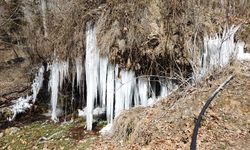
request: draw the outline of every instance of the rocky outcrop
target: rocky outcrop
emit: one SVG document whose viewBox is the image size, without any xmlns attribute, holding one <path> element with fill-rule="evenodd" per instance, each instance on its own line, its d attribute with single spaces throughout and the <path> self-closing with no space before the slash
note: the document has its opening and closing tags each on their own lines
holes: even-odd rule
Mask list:
<svg viewBox="0 0 250 150">
<path fill-rule="evenodd" d="M 22 96 L 26 96 L 31 90 L 31 85 L 32 71 L 30 70 L 31 66 L 28 55 L 23 52 L 22 50 L 18 49 L 11 48 L 5 47 L 1 44 L 0 53 L 0 110 L 1 110 L 10 105 L 12 100 L 15 100 Z"/>
</svg>

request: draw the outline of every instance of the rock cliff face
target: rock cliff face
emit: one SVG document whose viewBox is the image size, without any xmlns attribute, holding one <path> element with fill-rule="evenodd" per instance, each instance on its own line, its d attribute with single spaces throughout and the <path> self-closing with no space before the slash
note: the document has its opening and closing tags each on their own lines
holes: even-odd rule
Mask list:
<svg viewBox="0 0 250 150">
<path fill-rule="evenodd" d="M 15 0 L 1 2 L 0 12 L 3 12 L 0 21 L 1 26 L 0 49 L 0 107 L 7 105 L 10 101 L 26 95 L 30 92 L 30 86 L 36 70 L 36 66 L 45 62 L 49 63 L 56 58 L 64 60 L 69 59 L 72 63 L 76 57 L 80 56 L 85 57 L 85 31 L 87 22 L 91 22 L 96 25 L 97 31 L 97 39 L 98 47 L 102 55 L 108 56 L 111 63 L 118 64 L 122 68 L 135 70 L 138 75 L 145 74 L 149 75 L 154 74 L 168 76 L 180 75 L 185 78 L 190 76 L 192 72 L 192 66 L 190 62 L 195 55 L 190 55 L 190 50 L 193 50 L 198 55 L 203 47 L 202 43 L 204 35 L 222 32 L 225 24 L 242 24 L 242 28 L 239 33 L 236 40 L 241 40 L 247 43 L 246 48 L 249 52 L 249 29 L 250 5 L 249 1 L 217 0 L 209 1 L 201 0 L 197 1 L 149 0 L 72 0 L 68 1 L 60 0 L 53 1 L 41 0 L 29 0 L 25 1 Z"/>
<path fill-rule="evenodd" d="M 12 48 L 8 48 L 2 47 L 0 51 L 0 90 L 0 103 L 2 104 L 7 102 L 7 103 L 11 100 L 16 99 L 21 96 L 26 95 L 30 91 L 31 79 L 32 75 L 30 63 L 28 56 L 20 50 L 16 50 Z"/>
</svg>

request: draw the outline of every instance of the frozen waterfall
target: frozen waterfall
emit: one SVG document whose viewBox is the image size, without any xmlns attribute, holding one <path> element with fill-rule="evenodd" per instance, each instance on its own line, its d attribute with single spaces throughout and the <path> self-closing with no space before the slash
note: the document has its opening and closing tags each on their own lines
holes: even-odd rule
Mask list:
<svg viewBox="0 0 250 150">
<path fill-rule="evenodd" d="M 59 109 L 58 103 L 58 99 L 65 86 L 65 81 L 71 80 L 72 94 L 71 103 L 72 109 L 78 109 L 79 115 L 86 118 L 87 130 L 92 130 L 92 126 L 95 116 L 106 114 L 108 124 L 106 128 L 104 128 L 105 131 L 109 130 L 112 126 L 113 119 L 118 116 L 123 111 L 136 106 L 149 106 L 153 104 L 158 100 L 169 95 L 173 90 L 177 88 L 176 81 L 165 77 L 149 75 L 139 76 L 138 77 L 134 71 L 120 68 L 118 64 L 113 64 L 109 63 L 108 56 L 101 56 L 97 46 L 96 31 L 95 27 L 90 24 L 87 24 L 86 33 L 86 44 L 85 57 L 76 57 L 73 63 L 69 63 L 69 60 L 63 61 L 56 59 L 47 67 L 47 71 L 50 71 L 50 76 L 48 85 L 48 89 L 51 93 L 51 119 L 56 122 L 58 119 L 57 113 Z M 219 67 L 223 67 L 229 63 L 231 59 L 236 57 L 240 60 L 250 60 L 250 54 L 244 52 L 244 43 L 236 42 L 234 40 L 234 36 L 239 27 L 240 26 L 232 26 L 231 28 L 225 29 L 222 35 L 217 35 L 214 37 L 210 37 L 206 36 L 204 39 L 204 48 L 198 61 L 198 71 L 201 78 L 203 76 L 209 71 Z M 32 102 L 34 103 L 42 86 L 45 69 L 42 66 L 38 71 L 32 85 L 32 95 L 19 98 L 11 108 L 14 116 L 8 120 L 13 120 L 17 114 L 23 112 L 32 106 Z M 70 64 L 72 64 L 74 68 L 69 73 Z M 81 106 L 74 107 L 73 102 Z M 76 97 L 74 94 L 78 92 Z"/>
<path fill-rule="evenodd" d="M 79 114 L 82 116 L 86 116 L 87 127 L 88 131 L 92 129 L 93 117 L 93 112 L 97 107 L 101 107 L 106 113 L 108 123 L 112 124 L 114 117 L 119 115 L 120 112 L 126 109 L 139 105 L 147 106 L 151 104 L 162 96 L 166 96 L 168 91 L 166 86 L 162 86 L 161 94 L 152 96 L 153 95 L 149 96 L 149 92 L 157 93 L 151 88 L 150 79 L 138 79 L 133 71 L 120 69 L 118 65 L 115 66 L 109 63 L 107 57 L 103 57 L 99 55 L 99 49 L 97 48 L 95 27 L 93 27 L 88 23 L 86 34 L 86 55 L 85 66 L 87 95 L 86 106 L 83 111 L 79 110 Z"/>
<path fill-rule="evenodd" d="M 135 72 L 131 70 L 126 70 L 116 65 L 109 63 L 108 56 L 101 56 L 97 46 L 96 33 L 95 27 L 90 24 L 87 24 L 86 35 L 86 49 L 85 60 L 81 57 L 75 58 L 75 71 L 72 78 L 74 80 L 76 74 L 76 84 L 80 97 L 79 99 L 84 99 L 83 106 L 78 111 L 80 116 L 86 117 L 87 130 L 92 130 L 92 125 L 94 120 L 94 116 L 96 115 L 105 113 L 108 123 L 108 129 L 112 125 L 113 119 L 119 115 L 124 110 L 140 105 L 145 106 L 149 106 L 153 104 L 161 98 L 169 95 L 177 86 L 174 80 L 158 76 L 136 76 Z M 231 59 L 237 55 L 239 58 L 244 59 L 248 57 L 248 55 L 244 53 L 242 44 L 234 42 L 234 36 L 239 27 L 238 25 L 225 30 L 222 35 L 217 35 L 214 37 L 204 37 L 204 51 L 201 55 L 199 68 L 200 76 L 204 76 L 208 71 L 218 67 L 222 67 L 229 63 Z M 57 121 L 56 111 L 57 107 L 58 92 L 63 88 L 63 81 L 68 75 L 69 64 L 67 60 L 66 62 L 56 60 L 48 67 L 51 72 L 49 84 L 51 91 L 52 120 Z M 85 95 L 80 92 L 86 91 Z M 74 83 L 71 89 L 74 90 Z M 72 100 L 75 98 L 72 95 Z"/>
<path fill-rule="evenodd" d="M 24 112 L 28 109 L 35 103 L 37 96 L 39 92 L 42 87 L 43 82 L 44 78 L 44 70 L 45 72 L 44 66 L 43 66 L 38 69 L 38 72 L 35 77 L 32 84 L 32 94 L 31 96 L 21 97 L 17 99 L 17 100 L 12 103 L 14 103 L 10 108 L 10 109 L 13 114 L 14 115 L 10 118 L 8 118 L 9 121 L 13 120 L 16 116 L 18 114 Z"/>
</svg>

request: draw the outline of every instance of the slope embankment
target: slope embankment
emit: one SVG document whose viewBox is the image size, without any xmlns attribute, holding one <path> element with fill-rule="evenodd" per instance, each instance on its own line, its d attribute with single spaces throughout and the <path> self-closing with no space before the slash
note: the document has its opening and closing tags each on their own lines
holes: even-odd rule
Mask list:
<svg viewBox="0 0 250 150">
<path fill-rule="evenodd" d="M 196 118 L 204 105 L 207 99 L 220 84 L 224 82 L 228 76 L 234 74 L 235 78 L 227 85 L 224 88 L 215 98 L 210 105 L 206 112 L 200 127 L 198 135 L 197 144 L 197 149 L 248 149 L 250 145 L 250 133 L 249 129 L 250 121 L 250 63 L 235 63 L 233 66 L 210 74 L 202 81 L 194 86 L 190 86 L 181 91 L 177 91 L 175 92 L 167 98 L 150 107 L 144 108 L 138 107 L 125 112 L 117 118 L 116 118 L 113 131 L 112 136 L 101 139 L 94 147 L 103 148 L 103 147 L 115 149 L 190 149 L 191 140 Z"/>
</svg>

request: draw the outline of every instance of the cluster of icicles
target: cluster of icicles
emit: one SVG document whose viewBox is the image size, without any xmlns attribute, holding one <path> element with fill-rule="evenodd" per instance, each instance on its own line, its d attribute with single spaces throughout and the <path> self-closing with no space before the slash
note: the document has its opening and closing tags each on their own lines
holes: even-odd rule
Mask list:
<svg viewBox="0 0 250 150">
<path fill-rule="evenodd" d="M 236 58 L 239 60 L 250 60 L 250 54 L 246 53 L 244 53 L 244 49 L 245 43 L 243 42 L 239 42 L 235 43 L 234 41 L 235 33 L 239 30 L 240 26 L 240 25 L 236 26 L 231 26 L 231 28 L 226 27 L 222 34 L 220 36 L 219 34 L 213 37 L 211 37 L 205 36 L 204 41 L 204 47 L 203 52 L 202 52 L 199 66 L 201 66 L 199 69 L 199 74 L 200 76 L 204 76 L 208 71 L 215 69 L 219 67 L 223 67 L 229 63 L 231 59 L 232 60 Z"/>
<path fill-rule="evenodd" d="M 138 105 L 147 106 L 151 105 L 161 98 L 167 96 L 171 91 L 177 87 L 171 80 L 161 79 L 158 78 L 160 87 L 156 87 L 156 85 L 151 82 L 149 77 L 140 78 L 136 76 L 134 71 L 121 69 L 116 65 L 110 64 L 107 57 L 100 57 L 96 41 L 96 33 L 95 28 L 88 25 L 86 33 L 86 50 L 85 61 L 80 57 L 75 59 L 76 81 L 76 86 L 78 87 L 80 95 L 83 96 L 81 92 L 86 90 L 86 97 L 85 104 L 79 112 L 79 115 L 86 117 L 87 130 L 92 130 L 93 116 L 96 114 L 105 113 L 108 123 L 109 123 L 107 127 L 111 127 L 114 118 L 118 116 L 122 111 Z M 234 36 L 239 27 L 239 26 L 233 27 L 226 29 L 221 36 L 216 36 L 212 38 L 206 37 L 204 39 L 204 49 L 201 54 L 198 66 L 201 66 L 198 70 L 200 76 L 204 76 L 206 72 L 214 68 L 222 67 L 229 63 L 231 59 L 236 57 L 240 60 L 250 60 L 250 54 L 244 53 L 244 43 L 234 43 Z M 51 91 L 51 120 L 58 121 L 56 110 L 57 108 L 58 93 L 63 87 L 63 83 L 66 78 L 69 78 L 69 61 L 64 61 L 55 60 L 47 68 L 50 72 L 49 90 Z M 43 79 L 42 75 L 45 69 L 41 68 L 33 84 L 33 96 L 25 98 L 20 98 L 13 107 L 15 114 L 24 110 L 30 107 L 29 101 L 31 100 L 35 101 L 37 93 L 41 87 Z M 73 75 L 72 83 L 74 84 L 75 76 Z M 86 83 L 86 87 L 82 86 Z M 87 88 L 85 89 L 79 89 L 81 88 Z"/>
<path fill-rule="evenodd" d="M 114 117 L 118 116 L 121 111 L 131 108 L 131 107 L 140 105 L 145 106 L 151 105 L 162 97 L 167 96 L 174 87 L 174 85 L 171 81 L 167 82 L 164 80 L 160 81 L 160 88 L 157 93 L 156 84 L 150 82 L 150 78 L 139 78 L 135 76 L 135 72 L 128 70 L 119 69 L 118 65 L 115 66 L 109 63 L 107 57 L 100 57 L 99 52 L 96 41 L 96 33 L 95 29 L 89 25 L 86 32 L 86 55 L 85 64 L 81 63 L 84 61 L 81 57 L 75 59 L 76 77 L 76 84 L 79 90 L 86 81 L 86 102 L 86 106 L 82 106 L 83 110 L 79 110 L 79 114 L 86 117 L 87 130 L 92 130 L 93 117 L 95 114 L 106 113 L 106 117 L 109 124 L 112 124 Z M 68 62 L 55 60 L 49 67 L 51 74 L 49 84 L 51 91 L 51 100 L 52 112 L 51 116 L 52 120 L 57 121 L 56 111 L 57 107 L 58 92 L 62 89 L 64 79 L 68 77 Z M 85 91 L 83 89 L 78 91 Z"/>
</svg>

